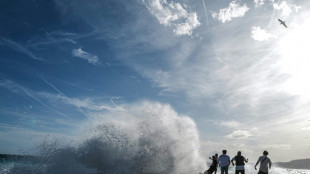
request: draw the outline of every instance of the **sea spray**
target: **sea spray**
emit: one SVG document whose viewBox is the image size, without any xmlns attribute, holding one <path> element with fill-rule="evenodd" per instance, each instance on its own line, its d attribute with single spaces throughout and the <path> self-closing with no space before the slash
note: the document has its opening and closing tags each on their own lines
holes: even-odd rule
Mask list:
<svg viewBox="0 0 310 174">
<path fill-rule="evenodd" d="M 115 111 L 106 113 L 89 121 L 91 126 L 88 129 L 89 131 L 81 137 L 79 142 L 72 145 L 64 145 L 58 142 L 45 142 L 38 148 L 40 160 L 36 161 L 36 165 L 41 167 L 31 168 L 26 165 L 12 168 L 9 173 L 25 173 L 26 170 L 30 173 L 51 173 L 63 174 L 67 173 L 82 174 L 104 173 L 111 174 L 191 174 L 196 174 L 206 169 L 205 160 L 199 155 L 199 138 L 195 123 L 188 117 L 184 116 L 180 116 L 168 105 L 144 102 L 143 104 L 132 106 L 120 111 Z"/>
</svg>

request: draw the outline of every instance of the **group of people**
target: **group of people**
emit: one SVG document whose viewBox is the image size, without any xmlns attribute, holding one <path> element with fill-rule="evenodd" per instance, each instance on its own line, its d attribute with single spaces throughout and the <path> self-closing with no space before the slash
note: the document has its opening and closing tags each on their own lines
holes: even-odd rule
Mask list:
<svg viewBox="0 0 310 174">
<path fill-rule="evenodd" d="M 212 161 L 212 163 L 209 169 L 204 172 L 204 174 L 212 174 L 213 172 L 216 174 L 218 165 L 220 166 L 221 170 L 221 174 L 228 174 L 228 168 L 231 163 L 234 167 L 236 164 L 235 170 L 235 174 L 245 174 L 245 170 L 244 165 L 249 161 L 245 157 L 241 155 L 241 151 L 238 151 L 237 155 L 230 160 L 230 158 L 227 154 L 227 151 L 225 150 L 222 151 L 223 154 L 218 157 L 218 154 L 213 155 L 215 156 L 209 157 Z M 259 157 L 258 160 L 255 165 L 255 170 L 257 170 L 257 166 L 260 162 L 260 166 L 258 174 L 268 174 L 268 167 L 271 168 L 271 163 L 272 165 L 270 158 L 267 157 L 268 153 L 267 151 L 264 151 L 262 156 Z M 234 162 L 235 160 L 235 164 Z"/>
</svg>

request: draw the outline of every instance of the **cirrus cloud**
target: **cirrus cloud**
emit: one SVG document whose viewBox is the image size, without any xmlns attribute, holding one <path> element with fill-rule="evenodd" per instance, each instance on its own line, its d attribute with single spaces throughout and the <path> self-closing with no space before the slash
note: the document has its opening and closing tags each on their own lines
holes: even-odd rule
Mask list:
<svg viewBox="0 0 310 174">
<path fill-rule="evenodd" d="M 97 56 L 84 51 L 80 48 L 78 49 L 73 49 L 72 52 L 72 56 L 75 57 L 81 58 L 87 60 L 88 62 L 88 63 L 96 65 L 97 63 L 98 65 L 99 60 Z"/>
</svg>

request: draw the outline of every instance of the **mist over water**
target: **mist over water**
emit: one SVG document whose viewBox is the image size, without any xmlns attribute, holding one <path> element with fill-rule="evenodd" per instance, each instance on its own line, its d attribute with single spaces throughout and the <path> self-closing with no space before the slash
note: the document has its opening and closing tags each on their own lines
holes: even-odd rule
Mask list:
<svg viewBox="0 0 310 174">
<path fill-rule="evenodd" d="M 291 169 L 280 168 L 278 167 L 272 166 L 271 170 L 270 168 L 269 170 L 269 174 L 310 174 L 310 170 Z M 258 172 L 259 171 L 254 169 L 254 164 L 246 164 L 245 167 L 245 173 L 248 174 L 257 174 Z M 235 168 L 231 167 L 231 172 L 228 173 L 234 173 Z M 259 167 L 258 165 L 258 167 L 257 170 Z"/>
<path fill-rule="evenodd" d="M 19 161 L 0 163 L 0 173 L 3 174 L 105 174 L 196 174 L 203 172 L 207 169 L 206 161 L 200 154 L 199 137 L 194 121 L 188 117 L 184 116 L 180 116 L 169 106 L 156 103 L 145 103 L 128 107 L 122 110 L 107 113 L 89 120 L 83 126 L 83 130 L 78 132 L 75 141 L 68 143 L 64 143 L 63 139 L 49 140 L 44 140 L 40 145 L 35 148 L 36 154 L 38 158 Z M 304 170 L 284 169 L 273 167 L 269 173 L 272 174 L 310 174 L 310 170 Z M 254 170 L 253 164 L 246 164 L 245 169 L 247 174 L 257 174 L 258 170 Z M 234 167 L 230 167 L 229 173 L 234 173 Z"/>
<path fill-rule="evenodd" d="M 55 141 L 46 141 L 37 147 L 38 155 L 41 157 L 35 161 L 29 161 L 22 163 L 11 164 L 5 169 L 5 173 L 29 173 L 66 174 L 70 173 L 81 174 L 105 173 L 112 174 L 181 174 L 198 173 L 206 169 L 205 160 L 200 156 L 199 149 L 199 138 L 195 124 L 189 117 L 181 117 L 176 114 L 170 106 L 151 103 L 145 103 L 116 113 L 105 114 L 103 118 L 111 117 L 107 119 L 97 118 L 91 121 L 90 125 L 80 138 L 78 142 L 65 145 Z M 110 120 L 109 122 L 103 120 Z"/>
</svg>

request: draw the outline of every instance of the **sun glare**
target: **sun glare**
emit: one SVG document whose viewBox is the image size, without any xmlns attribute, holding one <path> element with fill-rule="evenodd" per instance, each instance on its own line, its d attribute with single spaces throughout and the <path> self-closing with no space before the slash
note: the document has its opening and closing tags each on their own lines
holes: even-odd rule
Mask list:
<svg viewBox="0 0 310 174">
<path fill-rule="evenodd" d="M 291 77 L 283 84 L 283 89 L 290 93 L 300 95 L 304 97 L 310 97 L 310 53 L 310 49 L 309 45 L 310 39 L 310 20 L 305 20 L 299 24 L 295 24 L 286 29 L 283 35 L 279 36 L 279 40 L 277 44 L 277 51 L 280 56 L 279 60 L 279 64 L 281 73 L 287 74 Z"/>
</svg>

